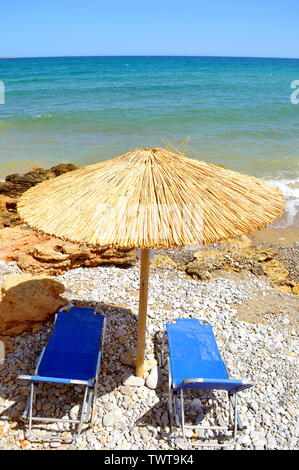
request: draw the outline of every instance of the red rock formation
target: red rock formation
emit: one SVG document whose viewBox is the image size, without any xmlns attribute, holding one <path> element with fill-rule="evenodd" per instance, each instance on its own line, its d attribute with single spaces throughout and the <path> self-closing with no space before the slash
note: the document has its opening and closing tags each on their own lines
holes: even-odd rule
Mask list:
<svg viewBox="0 0 299 470">
<path fill-rule="evenodd" d="M 29 272 L 33 274 L 38 274 L 57 275 L 76 267 L 83 266 L 96 266 L 104 264 L 125 265 L 132 264 L 137 259 L 137 250 L 131 249 L 93 248 L 41 235 L 28 228 L 19 227 L 8 227 L 0 230 L 0 260 L 4 260 L 5 262 L 16 261 L 19 267 L 25 272 Z"/>
</svg>

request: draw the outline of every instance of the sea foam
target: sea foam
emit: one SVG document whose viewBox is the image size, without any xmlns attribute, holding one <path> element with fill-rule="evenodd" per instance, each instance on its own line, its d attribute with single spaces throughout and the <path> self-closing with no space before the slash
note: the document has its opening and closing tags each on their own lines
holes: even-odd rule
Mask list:
<svg viewBox="0 0 299 470">
<path fill-rule="evenodd" d="M 284 216 L 280 217 L 275 223 L 274 226 L 280 228 L 285 228 L 292 225 L 297 225 L 298 222 L 295 220 L 299 218 L 299 176 L 298 178 L 290 179 L 272 180 L 268 180 L 269 183 L 278 188 L 283 195 L 286 201 L 286 204 L 284 212 Z"/>
</svg>

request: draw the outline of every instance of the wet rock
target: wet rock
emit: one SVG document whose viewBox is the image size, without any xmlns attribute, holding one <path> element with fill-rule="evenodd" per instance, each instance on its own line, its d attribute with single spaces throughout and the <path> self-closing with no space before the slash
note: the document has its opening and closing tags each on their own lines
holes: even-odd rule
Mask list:
<svg viewBox="0 0 299 470">
<path fill-rule="evenodd" d="M 0 228 L 9 227 L 13 227 L 22 224 L 22 222 L 17 212 L 17 203 L 20 196 L 27 190 L 39 183 L 48 179 L 53 178 L 67 172 L 75 170 L 77 167 L 71 163 L 67 164 L 63 163 L 48 169 L 38 168 L 34 168 L 25 174 L 13 174 L 7 176 L 4 182 L 0 182 Z"/>
<path fill-rule="evenodd" d="M 35 168 L 31 170 L 24 174 L 12 174 L 5 177 L 5 182 L 0 182 L 0 193 L 14 198 L 21 196 L 24 192 L 37 184 L 41 182 L 58 176 L 64 173 L 77 169 L 77 167 L 71 163 L 64 163 L 54 166 L 49 169 L 39 168 Z"/>
</svg>

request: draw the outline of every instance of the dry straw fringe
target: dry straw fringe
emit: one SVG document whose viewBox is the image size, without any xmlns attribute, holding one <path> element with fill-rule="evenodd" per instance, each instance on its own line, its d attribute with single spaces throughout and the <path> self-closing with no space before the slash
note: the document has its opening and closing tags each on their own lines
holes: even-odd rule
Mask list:
<svg viewBox="0 0 299 470">
<path fill-rule="evenodd" d="M 36 230 L 68 240 L 92 245 L 122 247 L 146 247 L 151 248 L 207 244 L 224 239 L 238 236 L 265 227 L 272 222 L 282 213 L 285 203 L 282 195 L 277 189 L 264 181 L 204 162 L 184 157 L 188 138 L 179 147 L 185 144 L 183 153 L 167 142 L 167 148 L 137 149 L 122 156 L 82 168 L 41 183 L 24 193 L 18 205 L 18 211 L 25 222 Z"/>
<path fill-rule="evenodd" d="M 171 152 L 173 152 L 179 155 L 184 156 L 186 156 L 185 155 L 187 144 L 189 140 L 189 136 L 187 136 L 185 140 L 180 144 L 176 147 L 174 146 L 168 141 L 165 142 L 164 139 L 161 139 L 164 144 L 166 149 Z M 182 145 L 184 145 L 184 149 L 182 153 L 178 150 Z"/>
</svg>

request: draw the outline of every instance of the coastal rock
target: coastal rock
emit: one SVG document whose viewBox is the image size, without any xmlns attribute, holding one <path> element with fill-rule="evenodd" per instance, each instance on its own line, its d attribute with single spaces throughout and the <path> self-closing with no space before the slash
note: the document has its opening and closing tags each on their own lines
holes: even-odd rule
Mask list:
<svg viewBox="0 0 299 470">
<path fill-rule="evenodd" d="M 279 250 L 268 247 L 255 247 L 247 243 L 247 240 L 243 240 L 243 242 L 234 249 L 235 245 L 231 244 L 231 248 L 224 250 L 210 250 L 212 249 L 203 250 L 194 253 L 194 260 L 189 263 L 185 266 L 185 272 L 189 275 L 196 279 L 203 281 L 209 280 L 213 271 L 220 270 L 238 272 L 246 270 L 257 276 L 267 275 L 275 283 L 280 283 L 284 282 L 288 275 L 288 271 L 278 260 L 274 259 Z"/>
<path fill-rule="evenodd" d="M 32 326 L 44 321 L 50 314 L 54 314 L 61 306 L 65 305 L 66 301 L 61 296 L 65 289 L 63 284 L 53 279 L 42 276 L 36 277 L 29 274 L 23 274 L 19 275 L 9 275 L 4 281 L 1 288 L 0 301 L 0 334 L 12 336 L 20 334 L 24 331 L 32 328 Z"/>
<path fill-rule="evenodd" d="M 219 242 L 219 246 L 221 246 L 225 247 L 229 249 L 242 249 L 251 246 L 252 243 L 249 237 L 245 235 L 235 238 L 229 239 Z"/>
<path fill-rule="evenodd" d="M 82 266 L 96 266 L 104 264 L 127 265 L 134 263 L 137 258 L 137 250 L 131 249 L 93 248 L 69 242 L 39 234 L 28 228 L 20 227 L 8 227 L 0 230 L 0 259 L 7 262 L 16 261 L 19 267 L 25 272 L 36 274 L 58 275 L 70 269 Z"/>
<path fill-rule="evenodd" d="M 6 176 L 5 182 L 0 182 L 0 228 L 7 227 L 13 227 L 21 224 L 22 222 L 17 212 L 17 206 L 18 198 L 27 190 L 41 182 L 58 176 L 64 173 L 77 169 L 77 167 L 70 163 L 62 163 L 49 169 L 45 169 L 36 167 L 24 174 L 14 174 Z"/>
<path fill-rule="evenodd" d="M 194 253 L 195 260 L 189 263 L 185 268 L 186 273 L 196 279 L 204 281 L 210 279 L 211 273 L 217 269 L 221 269 L 224 268 L 226 262 L 225 253 L 217 250 L 202 250 Z"/>
<path fill-rule="evenodd" d="M 288 276 L 288 271 L 281 262 L 278 261 L 274 259 L 270 259 L 272 260 L 264 261 L 262 264 L 263 269 L 266 275 L 269 276 L 272 282 L 279 284 L 284 282 Z"/>
<path fill-rule="evenodd" d="M 204 281 L 210 279 L 210 274 L 214 269 L 213 264 L 208 262 L 196 261 L 195 261 L 188 264 L 185 269 L 186 273 L 196 279 Z"/>
<path fill-rule="evenodd" d="M 295 282 L 295 286 L 294 284 L 292 291 L 293 289 L 293 294 L 298 295 L 299 295 L 299 282 L 297 282 L 296 284 Z"/>
<path fill-rule="evenodd" d="M 152 267 L 156 268 L 160 268 L 166 266 L 170 266 L 176 269 L 177 265 L 169 256 L 165 255 L 156 254 L 154 257 L 154 258 L 150 263 Z"/>
<path fill-rule="evenodd" d="M 21 223 L 21 219 L 17 213 L 17 203 L 18 199 L 6 195 L 0 194 L 0 228 L 1 228 L 18 225 Z"/>
<path fill-rule="evenodd" d="M 7 227 L 0 230 L 0 259 L 6 262 L 17 261 L 22 254 L 26 253 L 32 249 L 36 244 L 44 242 L 48 239 L 32 230 L 19 227 Z"/>
<path fill-rule="evenodd" d="M 36 167 L 24 174 L 13 174 L 6 176 L 5 181 L 0 183 L 0 193 L 13 198 L 21 196 L 24 192 L 37 184 L 41 182 L 58 176 L 64 173 L 77 169 L 77 167 L 71 163 L 64 163 L 51 167 L 53 168 L 48 169 L 40 168 Z"/>
</svg>

